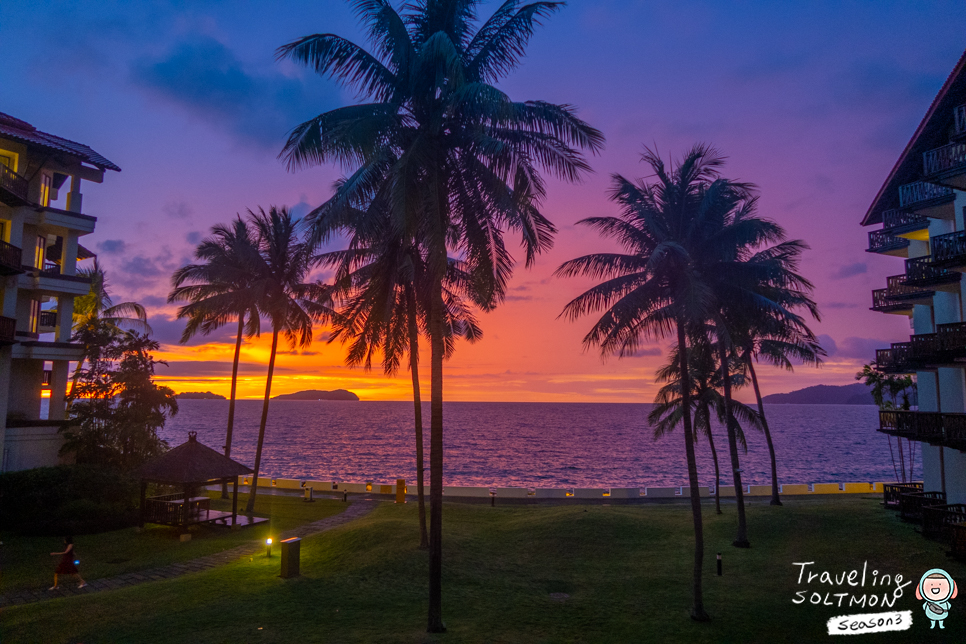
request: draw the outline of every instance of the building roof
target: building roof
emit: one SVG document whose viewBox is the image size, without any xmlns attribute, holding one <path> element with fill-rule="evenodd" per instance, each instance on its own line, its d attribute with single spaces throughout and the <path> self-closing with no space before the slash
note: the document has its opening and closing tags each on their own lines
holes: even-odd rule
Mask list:
<svg viewBox="0 0 966 644">
<path fill-rule="evenodd" d="M 251 474 L 253 470 L 196 441 L 196 432 L 189 432 L 188 441 L 145 464 L 138 473 L 141 479 L 155 482 L 173 484 L 198 484 L 213 480 Z"/>
<path fill-rule="evenodd" d="M 930 106 L 924 117 L 869 208 L 862 222 L 863 226 L 881 223 L 883 211 L 899 208 L 898 187 L 921 179 L 923 165 L 923 153 L 946 144 L 948 135 L 946 117 L 951 114 L 955 107 L 966 102 L 966 52 L 964 52 Z"/>
<path fill-rule="evenodd" d="M 103 170 L 108 169 L 116 171 L 121 171 L 119 167 L 86 145 L 65 139 L 61 137 L 39 131 L 33 125 L 4 113 L 0 112 L 0 137 L 16 140 L 30 146 L 40 147 L 52 152 L 67 153 Z"/>
</svg>

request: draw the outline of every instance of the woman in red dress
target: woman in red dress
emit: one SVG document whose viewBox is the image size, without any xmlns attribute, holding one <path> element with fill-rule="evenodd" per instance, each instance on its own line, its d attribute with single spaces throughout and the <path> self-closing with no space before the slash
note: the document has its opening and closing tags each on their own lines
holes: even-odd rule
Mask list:
<svg viewBox="0 0 966 644">
<path fill-rule="evenodd" d="M 52 552 L 50 556 L 56 556 L 60 555 L 62 557 L 54 573 L 54 585 L 48 590 L 54 590 L 58 588 L 58 575 L 76 575 L 79 581 L 78 588 L 82 588 L 87 585 L 80 575 L 75 563 L 73 541 L 71 536 L 64 537 L 65 550 L 62 552 Z"/>
</svg>

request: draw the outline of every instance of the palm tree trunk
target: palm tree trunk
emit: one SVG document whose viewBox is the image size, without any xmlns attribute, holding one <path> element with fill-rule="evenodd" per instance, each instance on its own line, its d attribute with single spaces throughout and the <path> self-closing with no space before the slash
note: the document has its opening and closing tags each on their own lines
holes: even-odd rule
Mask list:
<svg viewBox="0 0 966 644">
<path fill-rule="evenodd" d="M 747 549 L 750 545 L 747 536 L 747 529 L 736 434 L 731 408 L 731 385 L 727 349 L 723 335 L 718 340 L 719 358 L 721 365 L 723 379 L 725 416 L 735 491 L 738 513 L 738 530 L 733 546 Z"/>
<path fill-rule="evenodd" d="M 273 323 L 273 334 L 271 350 L 267 376 L 265 393 L 255 457 L 253 478 L 246 509 L 246 514 L 251 514 L 254 510 L 260 464 L 269 407 L 271 387 L 278 342 L 279 330 Z"/>
<path fill-rule="evenodd" d="M 715 498 L 716 514 L 722 514 L 720 503 L 720 470 L 718 457 L 714 442 L 710 420 L 710 413 L 709 415 L 706 429 L 710 447 L 712 453 L 715 472 Z"/>
<path fill-rule="evenodd" d="M 429 549 L 429 541 L 427 531 L 424 492 L 424 460 L 422 414 L 418 367 L 419 360 L 417 315 L 414 289 L 411 284 L 406 284 L 405 291 L 407 300 L 408 328 L 410 345 L 409 349 L 413 391 L 416 450 L 416 465 L 418 508 L 420 531 L 420 549 Z"/>
<path fill-rule="evenodd" d="M 443 429 L 443 411 L 442 407 L 443 387 L 443 308 L 441 280 L 437 279 L 433 286 L 430 316 L 431 365 L 431 426 L 430 449 L 430 547 L 428 633 L 441 633 L 446 631 L 442 618 L 441 601 L 442 541 Z"/>
<path fill-rule="evenodd" d="M 243 331 L 244 315 L 239 313 L 238 328 L 233 363 L 227 426 L 224 453 L 226 457 L 230 457 L 233 429 L 233 425 L 236 397 L 237 377 Z M 221 498 L 225 499 L 229 498 L 227 486 L 227 481 L 223 482 Z"/>
<path fill-rule="evenodd" d="M 757 402 L 760 417 L 769 452 L 771 464 L 772 482 L 772 497 L 770 503 L 771 505 L 780 506 L 782 505 L 779 495 L 779 488 L 777 476 L 777 465 L 775 451 L 772 439 L 765 415 L 762 398 L 755 370 L 753 364 L 753 359 L 750 351 L 746 355 L 746 360 L 748 365 Z"/>
<path fill-rule="evenodd" d="M 691 419 L 690 396 L 690 379 L 688 373 L 688 359 L 684 320 L 679 319 L 677 323 L 678 343 L 680 359 L 680 375 L 683 415 L 682 415 L 690 490 L 690 496 L 695 538 L 694 566 L 693 571 L 693 605 L 691 611 L 691 618 L 698 621 L 708 621 L 711 617 L 704 611 L 702 583 L 704 544 L 701 502 Z"/>
</svg>

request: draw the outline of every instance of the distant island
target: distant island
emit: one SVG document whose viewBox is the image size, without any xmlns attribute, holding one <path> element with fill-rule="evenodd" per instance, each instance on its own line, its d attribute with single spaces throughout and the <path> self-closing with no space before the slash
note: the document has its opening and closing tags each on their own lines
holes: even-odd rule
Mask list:
<svg viewBox="0 0 966 644">
<path fill-rule="evenodd" d="M 859 405 L 875 405 L 874 401 L 869 387 L 862 383 L 855 383 L 847 385 L 838 386 L 820 385 L 813 386 L 787 393 L 771 394 L 763 397 L 763 402 L 769 404 L 836 404 Z"/>
<path fill-rule="evenodd" d="M 312 390 L 307 390 L 293 393 L 274 396 L 272 400 L 289 400 L 312 401 L 324 400 L 331 401 L 360 401 L 359 397 L 355 393 L 342 389 L 332 390 L 334 391 Z"/>
<path fill-rule="evenodd" d="M 176 399 L 181 399 L 220 400 L 226 400 L 225 396 L 217 394 L 208 391 L 206 392 L 183 392 L 175 395 Z"/>
</svg>

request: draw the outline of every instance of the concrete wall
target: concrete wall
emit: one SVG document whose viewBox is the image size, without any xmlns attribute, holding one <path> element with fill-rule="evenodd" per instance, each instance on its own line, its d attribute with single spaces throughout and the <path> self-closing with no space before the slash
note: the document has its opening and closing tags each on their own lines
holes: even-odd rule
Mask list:
<svg viewBox="0 0 966 644">
<path fill-rule="evenodd" d="M 3 455 L 3 471 L 15 471 L 47 466 L 62 464 L 66 462 L 58 453 L 63 443 L 63 436 L 59 434 L 57 426 L 41 427 L 6 428 Z"/>
</svg>

